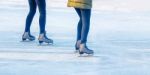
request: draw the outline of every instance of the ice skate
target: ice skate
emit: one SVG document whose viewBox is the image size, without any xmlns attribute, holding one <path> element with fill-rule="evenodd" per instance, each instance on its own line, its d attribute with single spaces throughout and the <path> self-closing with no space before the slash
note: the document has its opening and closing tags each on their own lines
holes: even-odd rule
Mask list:
<svg viewBox="0 0 150 75">
<path fill-rule="evenodd" d="M 78 53 L 79 51 L 80 46 L 81 42 L 82 41 L 78 40 L 75 45 L 75 51 L 76 49 L 75 53 Z"/>
<path fill-rule="evenodd" d="M 84 44 L 80 44 L 79 53 L 82 57 L 83 54 L 92 55 L 94 54 L 94 51 L 87 48 L 88 47 Z"/>
<path fill-rule="evenodd" d="M 25 40 L 34 41 L 35 39 L 35 37 L 33 36 L 28 32 L 24 32 L 23 36 L 22 37 L 22 41 L 27 41 Z"/>
<path fill-rule="evenodd" d="M 39 44 L 45 43 L 52 44 L 53 44 L 53 40 L 48 38 L 46 35 L 46 33 L 42 33 L 41 35 L 40 33 L 38 40 L 39 40 Z"/>
</svg>

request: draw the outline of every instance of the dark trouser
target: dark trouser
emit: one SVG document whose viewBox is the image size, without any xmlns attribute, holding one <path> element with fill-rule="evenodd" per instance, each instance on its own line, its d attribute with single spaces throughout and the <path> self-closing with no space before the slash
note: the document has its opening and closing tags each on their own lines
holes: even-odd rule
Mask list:
<svg viewBox="0 0 150 75">
<path fill-rule="evenodd" d="M 46 4 L 45 0 L 28 0 L 30 8 L 29 14 L 28 15 L 26 19 L 26 23 L 25 32 L 30 32 L 30 28 L 34 15 L 35 15 L 37 6 L 38 6 L 40 14 L 39 22 L 40 28 L 40 33 L 44 33 L 45 31 L 46 17 Z"/>
<path fill-rule="evenodd" d="M 76 11 L 80 18 L 77 29 L 77 41 L 80 40 L 81 40 L 81 44 L 84 43 L 88 42 L 87 41 L 87 38 L 90 27 L 90 23 L 91 13 L 91 9 L 81 9 L 75 8 Z"/>
</svg>

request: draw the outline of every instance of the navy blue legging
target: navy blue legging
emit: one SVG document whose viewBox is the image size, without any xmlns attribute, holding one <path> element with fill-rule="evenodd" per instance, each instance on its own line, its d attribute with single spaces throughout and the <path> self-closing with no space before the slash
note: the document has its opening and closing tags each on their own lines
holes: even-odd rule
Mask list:
<svg viewBox="0 0 150 75">
<path fill-rule="evenodd" d="M 86 43 L 87 41 L 87 37 L 89 32 L 90 26 L 91 10 L 92 9 L 83 9 L 75 8 L 76 11 L 79 16 L 80 19 L 78 23 L 77 30 L 77 41 L 80 40 L 81 40 L 81 43 Z"/>
<path fill-rule="evenodd" d="M 35 15 L 37 6 L 38 6 L 39 11 L 40 15 L 39 22 L 40 29 L 40 33 L 44 33 L 45 31 L 46 17 L 46 4 L 45 0 L 28 0 L 29 5 L 30 9 L 29 13 L 26 19 L 26 23 L 25 32 L 30 32 L 30 28 L 34 15 Z"/>
</svg>

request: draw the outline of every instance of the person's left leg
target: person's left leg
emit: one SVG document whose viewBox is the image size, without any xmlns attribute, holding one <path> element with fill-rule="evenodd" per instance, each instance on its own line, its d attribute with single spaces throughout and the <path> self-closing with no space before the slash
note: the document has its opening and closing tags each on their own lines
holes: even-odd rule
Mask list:
<svg viewBox="0 0 150 75">
<path fill-rule="evenodd" d="M 40 44 L 44 42 L 46 43 L 50 43 L 53 44 L 53 40 L 48 38 L 47 38 L 45 29 L 46 21 L 46 1 L 44 0 L 38 0 L 37 2 L 39 10 L 40 15 L 39 22 L 40 30 L 40 34 L 38 39 Z"/>
<path fill-rule="evenodd" d="M 81 38 L 81 43 L 86 43 L 87 41 L 87 39 L 90 27 L 90 23 L 91 13 L 91 9 L 81 9 L 82 21 L 83 26 L 82 24 Z"/>
<path fill-rule="evenodd" d="M 39 21 L 40 30 L 40 34 L 45 32 L 46 18 L 46 1 L 44 0 L 38 0 L 37 4 L 39 9 L 40 16 Z"/>
<path fill-rule="evenodd" d="M 94 50 L 88 49 L 87 45 L 86 47 L 87 39 L 90 27 L 90 23 L 91 13 L 91 9 L 81 9 L 82 21 L 82 25 L 81 38 L 81 42 L 79 52 L 80 54 L 84 54 L 84 53 L 88 54 L 92 54 L 95 52 L 93 51 Z"/>
</svg>

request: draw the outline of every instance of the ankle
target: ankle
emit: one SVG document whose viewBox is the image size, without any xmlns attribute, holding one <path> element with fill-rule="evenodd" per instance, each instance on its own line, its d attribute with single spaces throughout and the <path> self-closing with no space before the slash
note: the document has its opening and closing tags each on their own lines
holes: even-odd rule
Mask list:
<svg viewBox="0 0 150 75">
<path fill-rule="evenodd" d="M 81 44 L 80 45 L 81 50 L 82 49 L 85 48 L 85 44 L 83 43 Z"/>
<path fill-rule="evenodd" d="M 29 32 L 24 32 L 24 34 L 29 34 Z"/>
<path fill-rule="evenodd" d="M 81 44 L 81 40 L 77 40 L 76 42 L 76 46 L 77 44 L 78 46 Z"/>
</svg>

